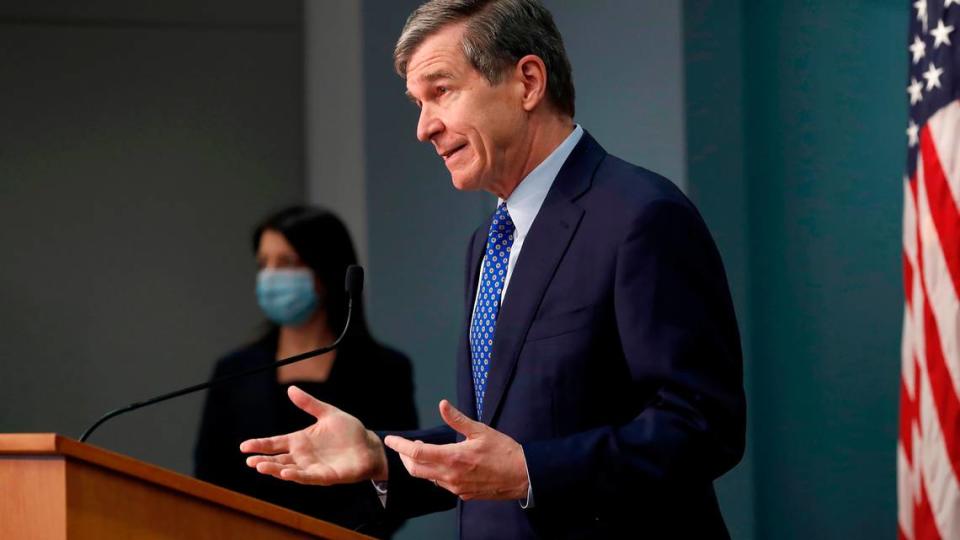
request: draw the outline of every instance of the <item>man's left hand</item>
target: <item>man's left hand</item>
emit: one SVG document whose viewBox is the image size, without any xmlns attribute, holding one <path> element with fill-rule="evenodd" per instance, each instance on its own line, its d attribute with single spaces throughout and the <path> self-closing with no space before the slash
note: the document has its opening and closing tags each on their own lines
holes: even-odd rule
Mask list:
<svg viewBox="0 0 960 540">
<path fill-rule="evenodd" d="M 435 445 L 391 435 L 384 439 L 385 445 L 398 452 L 405 467 L 411 476 L 430 480 L 464 500 L 479 499 L 526 500 L 529 482 L 522 447 L 512 438 L 466 416 L 446 400 L 442 400 L 439 406 L 440 414 L 445 423 L 459 433 L 465 436 L 466 440 L 455 444 Z"/>
</svg>

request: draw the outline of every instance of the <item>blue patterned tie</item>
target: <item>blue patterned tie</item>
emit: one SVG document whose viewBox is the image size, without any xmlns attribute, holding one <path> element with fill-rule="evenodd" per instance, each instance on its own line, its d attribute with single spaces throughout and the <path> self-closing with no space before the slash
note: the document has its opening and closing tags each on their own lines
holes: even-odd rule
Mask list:
<svg viewBox="0 0 960 540">
<path fill-rule="evenodd" d="M 514 236 L 515 226 L 509 214 L 505 203 L 501 203 L 496 210 L 489 231 L 485 254 L 481 270 L 482 274 L 479 293 L 477 297 L 471 324 L 470 337 L 474 386 L 476 399 L 477 417 L 480 420 L 483 410 L 483 404 L 493 347 L 495 326 L 501 302 L 501 297 Z"/>
</svg>

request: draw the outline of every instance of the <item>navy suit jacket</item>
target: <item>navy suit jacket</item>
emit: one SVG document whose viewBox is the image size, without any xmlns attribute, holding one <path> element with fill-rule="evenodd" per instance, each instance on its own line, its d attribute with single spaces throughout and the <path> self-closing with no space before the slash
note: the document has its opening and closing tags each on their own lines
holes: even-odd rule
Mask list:
<svg viewBox="0 0 960 540">
<path fill-rule="evenodd" d="M 745 408 L 739 335 L 723 267 L 713 240 L 694 205 L 669 180 L 610 155 L 586 132 L 559 172 L 523 244 L 498 316 L 482 421 L 517 440 L 524 448 L 534 497 L 534 508 L 524 510 L 517 501 L 462 501 L 431 483 L 410 477 L 394 452 L 388 451 L 390 483 L 387 511 L 409 516 L 458 506 L 461 538 L 603 538 L 616 534 L 647 538 L 728 538 L 713 489 L 713 481 L 740 461 L 745 443 Z M 476 418 L 468 333 L 489 221 L 477 229 L 469 244 L 465 280 L 463 334 L 458 346 L 458 407 Z M 404 434 L 411 438 L 439 444 L 455 442 L 459 435 L 445 427 Z"/>
</svg>

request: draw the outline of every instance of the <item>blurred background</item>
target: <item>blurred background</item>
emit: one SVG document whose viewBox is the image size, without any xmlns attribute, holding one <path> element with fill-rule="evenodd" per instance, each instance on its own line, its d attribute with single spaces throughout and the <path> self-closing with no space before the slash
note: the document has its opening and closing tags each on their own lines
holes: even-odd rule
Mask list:
<svg viewBox="0 0 960 540">
<path fill-rule="evenodd" d="M 0 432 L 58 432 L 75 438 L 105 410 L 208 378 L 217 357 L 260 335 L 262 321 L 253 293 L 252 228 L 268 211 L 305 201 L 330 207 L 348 222 L 366 267 L 369 316 L 374 336 L 410 355 L 414 363 L 421 425 L 437 423 L 436 402 L 454 395 L 454 351 L 461 318 L 462 260 L 468 235 L 494 208 L 490 195 L 456 192 L 434 150 L 415 141 L 416 109 L 403 97 L 404 83 L 392 70 L 391 49 L 415 0 L 308 0 L 42 1 L 6 0 L 0 4 L 0 405 Z M 900 250 L 909 3 L 901 0 L 800 1 L 696 0 L 543 0 L 556 18 L 574 68 L 578 121 L 612 153 L 672 178 L 699 206 L 724 256 L 743 337 L 750 420 L 748 453 L 741 464 L 717 483 L 723 509 L 734 539 L 894 538 L 896 530 L 895 462 L 902 292 Z M 195 395 L 127 415 L 101 427 L 92 443 L 188 474 L 203 395 Z M 455 538 L 455 514 L 450 512 L 410 520 L 398 538 Z"/>
</svg>

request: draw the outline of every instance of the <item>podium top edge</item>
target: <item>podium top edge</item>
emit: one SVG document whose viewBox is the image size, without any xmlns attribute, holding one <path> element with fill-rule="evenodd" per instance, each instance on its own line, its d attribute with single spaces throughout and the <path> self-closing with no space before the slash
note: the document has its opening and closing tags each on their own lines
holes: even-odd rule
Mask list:
<svg viewBox="0 0 960 540">
<path fill-rule="evenodd" d="M 25 452 L 38 453 L 56 453 L 62 448 L 62 441 L 67 439 L 55 433 L 4 433 L 0 435 L 0 455 L 7 454 L 21 454 Z"/>
</svg>

